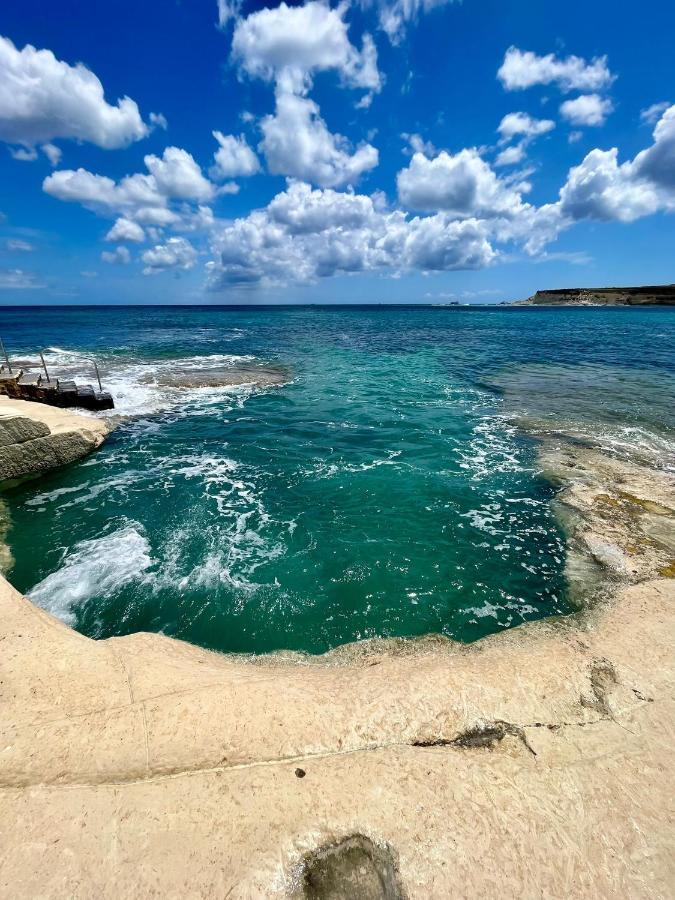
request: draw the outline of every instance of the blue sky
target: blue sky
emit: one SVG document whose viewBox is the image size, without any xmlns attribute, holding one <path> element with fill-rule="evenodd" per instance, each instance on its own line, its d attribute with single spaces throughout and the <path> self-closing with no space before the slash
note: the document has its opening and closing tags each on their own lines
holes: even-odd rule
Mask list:
<svg viewBox="0 0 675 900">
<path fill-rule="evenodd" d="M 653 1 L 640 16 L 628 1 L 550 4 L 510 0 L 365 0 L 361 3 L 280 5 L 218 0 L 86 2 L 22 0 L 0 11 L 0 304 L 49 303 L 491 302 L 524 297 L 541 287 L 673 282 L 675 209 L 675 4 Z"/>
</svg>

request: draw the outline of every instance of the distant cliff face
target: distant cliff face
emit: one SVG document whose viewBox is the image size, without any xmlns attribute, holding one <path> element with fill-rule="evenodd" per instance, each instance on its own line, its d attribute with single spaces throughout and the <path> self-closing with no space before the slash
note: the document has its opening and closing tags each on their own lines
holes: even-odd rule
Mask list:
<svg viewBox="0 0 675 900">
<path fill-rule="evenodd" d="M 537 291 L 533 296 L 523 301 L 519 301 L 516 305 L 557 305 L 596 306 L 612 305 L 625 306 L 652 305 L 675 305 L 675 285 L 656 286 L 595 288 L 577 288 L 546 290 Z"/>
</svg>

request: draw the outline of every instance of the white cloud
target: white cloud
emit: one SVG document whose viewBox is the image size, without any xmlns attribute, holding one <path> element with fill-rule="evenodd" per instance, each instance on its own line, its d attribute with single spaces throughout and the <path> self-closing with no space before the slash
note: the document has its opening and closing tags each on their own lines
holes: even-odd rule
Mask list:
<svg viewBox="0 0 675 900">
<path fill-rule="evenodd" d="M 103 251 L 101 254 L 102 261 L 111 264 L 120 264 L 124 265 L 129 263 L 131 259 L 130 251 L 125 246 L 118 246 L 112 251 Z"/>
<path fill-rule="evenodd" d="M 512 216 L 522 210 L 521 192 L 525 189 L 523 185 L 513 186 L 497 176 L 475 149 L 465 149 L 454 155 L 442 151 L 432 160 L 420 153 L 414 154 L 407 168 L 400 171 L 397 176 L 398 195 L 403 205 L 409 208 L 422 211 L 444 211 L 458 218 Z"/>
<path fill-rule="evenodd" d="M 10 154 L 15 160 L 24 161 L 35 161 L 38 157 L 37 150 L 33 147 L 28 148 L 24 147 L 20 147 L 14 148 L 10 147 L 9 150 Z"/>
<path fill-rule="evenodd" d="M 560 107 L 560 113 L 567 121 L 576 126 L 600 126 L 604 124 L 608 115 L 613 111 L 612 101 L 597 94 L 581 95 L 574 99 L 563 102 Z"/>
<path fill-rule="evenodd" d="M 605 152 L 596 148 L 585 157 L 581 164 L 571 169 L 566 183 L 560 191 L 560 203 L 562 214 L 576 220 L 587 218 L 628 222 L 656 211 L 660 205 L 658 193 L 652 184 L 644 180 L 634 178 L 631 163 L 618 164 L 618 150 L 614 148 Z"/>
<path fill-rule="evenodd" d="M 671 106 L 671 102 L 665 101 L 663 102 L 655 103 L 646 108 L 642 109 L 640 113 L 640 119 L 643 124 L 651 125 L 655 125 L 662 116 L 665 111 Z"/>
<path fill-rule="evenodd" d="M 572 90 L 595 91 L 608 87 L 615 78 L 608 69 L 606 56 L 595 58 L 590 62 L 574 55 L 563 58 L 559 58 L 551 53 L 543 56 L 511 46 L 507 51 L 503 62 L 497 74 L 505 89 L 510 91 L 526 89 L 538 85 L 556 84 L 560 90 L 566 92 Z"/>
<path fill-rule="evenodd" d="M 179 206 L 178 211 L 170 207 L 172 201 L 200 201 L 213 199 L 216 189 L 203 175 L 200 167 L 189 153 L 176 147 L 167 147 L 161 158 L 154 155 L 147 155 L 144 161 L 151 174 L 138 173 L 127 176 L 116 182 L 110 178 L 92 173 L 84 169 L 55 171 L 43 181 L 43 191 L 65 202 L 77 202 L 100 215 L 122 217 L 144 225 L 162 227 L 179 224 L 182 216 L 192 214 Z"/>
<path fill-rule="evenodd" d="M 46 143 L 41 146 L 41 149 L 49 161 L 52 166 L 58 165 L 62 156 L 62 152 L 60 148 L 51 143 Z"/>
<path fill-rule="evenodd" d="M 371 197 L 331 190 L 317 190 L 302 182 L 292 182 L 285 191 L 275 197 L 266 209 L 258 210 L 215 231 L 213 246 L 215 258 L 208 266 L 211 288 L 218 290 L 229 286 L 264 285 L 294 282 L 307 282 L 341 273 L 383 270 L 396 271 L 414 270 L 431 271 L 483 267 L 497 256 L 490 243 L 486 224 L 475 220 L 457 221 L 442 213 L 424 218 L 409 218 L 399 211 L 387 211 Z"/>
<path fill-rule="evenodd" d="M 114 241 L 143 242 L 145 239 L 145 233 L 142 227 L 137 223 L 120 216 L 105 237 L 105 241 Z"/>
<path fill-rule="evenodd" d="M 214 195 L 214 187 L 203 175 L 200 167 L 195 161 L 191 154 L 184 150 L 176 147 L 167 147 L 164 151 L 162 158 L 152 155 L 145 155 L 144 160 L 146 166 L 155 180 L 159 192 L 169 199 L 193 200 L 202 201 L 212 199 Z"/>
<path fill-rule="evenodd" d="M 10 154 L 15 160 L 24 161 L 34 161 L 38 159 L 38 153 L 36 147 L 23 146 L 18 147 L 8 147 Z M 58 147 L 51 143 L 42 144 L 40 148 L 49 161 L 52 166 L 56 166 L 59 162 L 63 153 Z"/>
<path fill-rule="evenodd" d="M 3 74 L 0 84 L 0 140 L 30 148 L 60 138 L 68 138 L 92 143 L 104 149 L 123 147 L 148 135 L 148 126 L 142 121 L 137 104 L 127 96 L 112 105 L 105 100 L 103 86 L 95 74 L 81 64 L 71 66 L 57 59 L 50 50 L 38 50 L 29 44 L 19 51 L 9 39 L 0 36 L 0 70 Z"/>
<path fill-rule="evenodd" d="M 503 140 L 508 141 L 515 137 L 520 136 L 530 138 L 534 138 L 550 131 L 555 128 L 555 122 L 547 119 L 536 119 L 523 112 L 512 112 L 503 117 L 497 129 Z"/>
<path fill-rule="evenodd" d="M 384 30 L 394 45 L 399 44 L 405 34 L 406 26 L 416 21 L 421 13 L 427 13 L 434 9 L 455 1 L 453 0 L 362 0 L 362 5 L 367 6 L 375 5 L 377 8 L 380 27 Z"/>
<path fill-rule="evenodd" d="M 348 4 L 342 3 L 332 10 L 326 3 L 311 0 L 302 6 L 289 7 L 284 1 L 274 9 L 264 8 L 237 22 L 232 41 L 232 55 L 243 71 L 254 77 L 277 81 L 287 90 L 302 93 L 308 89 L 314 72 L 336 70 L 346 85 L 375 92 L 381 90 L 381 81 L 377 65 L 377 55 L 371 36 L 364 34 L 361 52 L 349 41 L 347 24 L 344 19 Z"/>
<path fill-rule="evenodd" d="M 499 153 L 495 160 L 495 165 L 501 167 L 518 164 L 525 158 L 525 148 L 524 141 L 507 147 Z"/>
<path fill-rule="evenodd" d="M 214 154 L 214 164 L 210 170 L 211 177 L 217 180 L 225 178 L 244 177 L 252 176 L 260 171 L 260 164 L 258 158 L 248 144 L 244 136 L 224 135 L 217 130 L 212 132 L 220 147 Z"/>
<path fill-rule="evenodd" d="M 47 286 L 35 274 L 18 269 L 0 269 L 0 290 L 25 290 L 40 289 Z"/>
<path fill-rule="evenodd" d="M 120 213 L 140 220 L 138 214 L 150 208 L 166 208 L 166 199 L 159 191 L 154 178 L 150 175 L 138 174 L 127 176 L 118 183 L 107 177 L 92 173 L 82 168 L 75 170 L 58 170 L 46 177 L 43 183 L 43 190 L 50 195 L 67 202 L 78 202 L 94 211 L 109 215 Z"/>
<path fill-rule="evenodd" d="M 189 270 L 196 264 L 197 253 L 193 246 L 183 237 L 171 237 L 163 244 L 159 244 L 145 251 L 142 255 L 142 260 L 145 264 L 143 274 L 154 274 L 169 269 Z"/>
<path fill-rule="evenodd" d="M 218 23 L 219 27 L 224 28 L 228 24 L 231 19 L 237 18 L 241 10 L 243 4 L 243 0 L 217 0 L 218 18 Z"/>
<path fill-rule="evenodd" d="M 411 155 L 416 152 L 422 153 L 428 157 L 435 156 L 438 151 L 432 142 L 424 140 L 419 134 L 413 133 L 412 134 L 403 132 L 401 136 L 407 143 L 410 149 L 402 151 Z"/>
<path fill-rule="evenodd" d="M 675 104 L 666 110 L 655 127 L 653 144 L 637 154 L 634 159 L 619 164 L 617 147 L 606 151 L 593 149 L 579 165 L 571 169 L 566 182 L 560 191 L 559 201 L 549 206 L 551 217 L 558 216 L 557 231 L 581 219 L 627 222 L 661 211 L 675 213 Z"/>
<path fill-rule="evenodd" d="M 274 116 L 266 116 L 261 123 L 263 139 L 258 147 L 266 157 L 268 169 L 273 174 L 289 175 L 323 186 L 332 187 L 354 182 L 365 172 L 378 165 L 378 150 L 369 144 L 362 144 L 353 153 L 346 139 L 329 131 L 319 113 L 319 108 L 312 100 L 278 89 L 276 93 L 276 112 Z"/>
<path fill-rule="evenodd" d="M 168 124 L 166 117 L 160 113 L 155 113 L 151 112 L 149 115 L 149 119 L 152 125 L 157 128 L 161 128 L 163 130 L 167 130 Z"/>
<path fill-rule="evenodd" d="M 668 192 L 669 204 L 673 199 L 672 192 L 675 192 L 675 105 L 671 105 L 663 114 L 653 131 L 654 144 L 650 147 L 638 154 L 633 163 L 633 170 L 639 177 L 648 178 L 656 185 Z"/>
<path fill-rule="evenodd" d="M 22 239 L 15 238 L 11 238 L 6 241 L 6 249 L 11 252 L 30 252 L 35 250 L 35 246 L 32 244 Z"/>
</svg>

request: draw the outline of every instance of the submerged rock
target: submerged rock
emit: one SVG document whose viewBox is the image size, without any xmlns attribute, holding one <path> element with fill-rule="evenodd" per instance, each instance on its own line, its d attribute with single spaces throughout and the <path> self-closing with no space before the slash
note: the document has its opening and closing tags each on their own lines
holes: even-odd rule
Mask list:
<svg viewBox="0 0 675 900">
<path fill-rule="evenodd" d="M 148 382 L 160 386 L 186 389 L 203 388 L 212 388 L 254 384 L 261 387 L 284 384 L 290 380 L 289 372 L 281 368 L 250 365 L 241 365 L 234 367 L 177 369 L 169 372 L 161 372 L 146 378 Z"/>
</svg>

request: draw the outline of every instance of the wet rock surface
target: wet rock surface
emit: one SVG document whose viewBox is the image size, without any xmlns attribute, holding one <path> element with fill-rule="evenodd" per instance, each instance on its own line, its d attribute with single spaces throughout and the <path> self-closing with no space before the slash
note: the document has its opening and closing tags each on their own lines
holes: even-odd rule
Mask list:
<svg viewBox="0 0 675 900">
<path fill-rule="evenodd" d="M 182 369 L 178 367 L 172 372 L 166 371 L 147 376 L 148 383 L 152 383 L 163 387 L 171 387 L 179 389 L 212 388 L 254 384 L 261 387 L 280 385 L 288 382 L 291 377 L 288 371 L 279 367 L 252 365 L 238 365 L 219 368 L 196 368 Z"/>
</svg>

